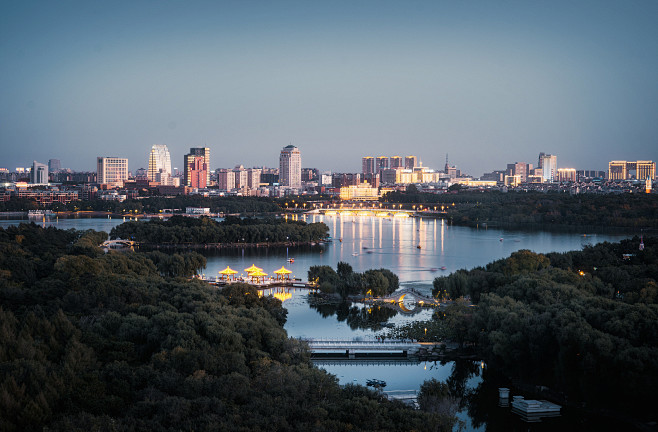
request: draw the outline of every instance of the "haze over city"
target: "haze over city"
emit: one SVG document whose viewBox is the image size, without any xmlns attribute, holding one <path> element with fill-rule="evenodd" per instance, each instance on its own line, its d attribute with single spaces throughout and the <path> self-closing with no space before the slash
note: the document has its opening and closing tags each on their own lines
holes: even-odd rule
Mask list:
<svg viewBox="0 0 658 432">
<path fill-rule="evenodd" d="M 191 147 L 209 147 L 213 153 L 211 169 L 236 166 L 277 166 L 280 149 L 290 143 L 301 149 L 303 166 L 335 171 L 360 171 L 361 156 L 417 154 L 425 166 L 443 167 L 448 152 L 452 163 L 475 176 L 515 161 L 535 162 L 540 151 L 559 155 L 559 166 L 606 170 L 609 160 L 658 160 L 658 3 L 653 1 L 621 2 L 389 2 L 120 2 L 35 2 L 4 2 L 0 8 L 0 95 L 0 142 L 3 167 L 31 166 L 32 160 L 60 159 L 63 166 L 77 170 L 94 170 L 97 156 L 128 157 L 131 170 L 147 166 L 151 145 L 164 143 L 172 151 L 172 166 L 182 166 L 182 156 Z"/>
</svg>

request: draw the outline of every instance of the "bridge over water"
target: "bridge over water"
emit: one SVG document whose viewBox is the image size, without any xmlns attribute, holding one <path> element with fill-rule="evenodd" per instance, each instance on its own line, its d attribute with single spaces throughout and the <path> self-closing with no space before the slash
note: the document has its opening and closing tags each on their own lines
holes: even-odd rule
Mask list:
<svg viewBox="0 0 658 432">
<path fill-rule="evenodd" d="M 107 248 L 129 248 L 134 246 L 137 244 L 135 241 L 122 239 L 116 239 L 114 240 L 107 240 L 103 242 L 100 246 L 100 247 Z"/>
<path fill-rule="evenodd" d="M 366 298 L 364 302 L 372 304 L 379 304 L 388 306 L 393 308 L 404 314 L 415 314 L 423 307 L 429 306 L 434 307 L 442 306 L 438 299 L 423 294 L 417 291 L 412 287 L 400 289 L 385 297 L 380 297 Z M 405 298 L 409 298 L 414 300 L 415 306 L 412 308 L 407 307 L 404 302 Z"/>
<path fill-rule="evenodd" d="M 313 356 L 326 358 L 329 357 L 355 359 L 359 356 L 363 357 L 374 356 L 395 356 L 403 358 L 411 356 L 414 357 L 418 355 L 422 348 L 428 349 L 441 343 L 431 343 L 408 341 L 400 341 L 392 340 L 388 341 L 370 340 L 343 340 L 321 339 L 304 339 L 308 344 Z"/>
</svg>

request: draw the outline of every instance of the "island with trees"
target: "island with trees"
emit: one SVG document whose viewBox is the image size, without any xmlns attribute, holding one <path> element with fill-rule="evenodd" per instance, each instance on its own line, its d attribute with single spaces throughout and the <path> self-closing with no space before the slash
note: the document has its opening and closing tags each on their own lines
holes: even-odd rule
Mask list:
<svg viewBox="0 0 658 432">
<path fill-rule="evenodd" d="M 206 217 L 199 218 L 180 216 L 174 216 L 165 220 L 155 218 L 148 221 L 128 221 L 112 229 L 109 237 L 114 238 L 129 239 L 148 246 L 173 246 L 188 247 L 201 246 L 205 247 L 212 246 L 218 247 L 227 246 L 294 244 L 308 244 L 325 240 L 328 236 L 329 228 L 323 222 L 309 223 L 282 218 L 258 218 L 227 216 L 222 222 Z"/>
</svg>

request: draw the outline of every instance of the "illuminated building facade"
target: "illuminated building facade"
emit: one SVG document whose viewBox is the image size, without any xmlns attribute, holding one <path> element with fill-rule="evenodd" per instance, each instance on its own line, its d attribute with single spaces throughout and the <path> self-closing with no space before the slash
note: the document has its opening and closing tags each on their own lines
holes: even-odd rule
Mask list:
<svg viewBox="0 0 658 432">
<path fill-rule="evenodd" d="M 559 168 L 557 174 L 557 181 L 562 183 L 563 182 L 576 182 L 576 170 L 573 168 Z"/>
<path fill-rule="evenodd" d="M 283 148 L 280 155 L 279 179 L 280 185 L 296 188 L 301 188 L 301 157 L 299 149 L 296 146 L 290 145 Z"/>
<path fill-rule="evenodd" d="M 123 187 L 123 183 L 128 179 L 128 158 L 108 157 L 97 157 L 97 183 L 111 187 Z"/>
<path fill-rule="evenodd" d="M 379 197 L 378 188 L 372 187 L 367 183 L 359 183 L 361 184 L 342 187 L 340 189 L 340 200 L 354 200 L 371 201 L 378 200 Z"/>
<path fill-rule="evenodd" d="M 207 175 L 206 183 L 209 184 L 210 182 L 210 150 L 207 146 L 202 148 L 190 148 L 190 154 L 195 156 L 202 157 L 205 164 L 206 165 Z"/>
<path fill-rule="evenodd" d="M 543 152 L 539 154 L 538 167 L 541 171 L 542 178 L 544 182 L 554 182 L 557 178 L 557 155 L 544 154 Z"/>
<path fill-rule="evenodd" d="M 157 144 L 152 146 L 149 158 L 148 172 L 147 176 L 149 181 L 156 181 L 168 184 L 167 178 L 170 177 L 172 172 L 171 167 L 171 160 L 169 151 L 166 145 Z"/>
<path fill-rule="evenodd" d="M 185 170 L 185 178 L 184 176 L 185 185 L 194 188 L 201 189 L 207 187 L 208 172 L 207 165 L 203 156 L 199 156 L 189 154 L 184 156 Z"/>
<path fill-rule="evenodd" d="M 649 178 L 650 179 L 655 179 L 656 173 L 656 164 L 652 161 L 609 161 L 608 178 L 610 180 L 626 180 L 637 179 L 641 180 Z"/>
</svg>

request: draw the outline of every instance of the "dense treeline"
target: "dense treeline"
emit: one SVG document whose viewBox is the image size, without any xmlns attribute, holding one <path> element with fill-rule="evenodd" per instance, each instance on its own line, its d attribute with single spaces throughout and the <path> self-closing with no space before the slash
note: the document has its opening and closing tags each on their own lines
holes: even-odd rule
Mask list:
<svg viewBox="0 0 658 432">
<path fill-rule="evenodd" d="M 260 298 L 250 286 L 234 284 L 220 292 L 199 280 L 163 276 L 154 254 L 103 252 L 94 245 L 105 236 L 92 232 L 65 231 L 28 224 L 0 230 L 0 431 L 64 430 L 68 431 L 225 430 L 248 431 L 449 430 L 455 421 L 451 416 L 414 411 L 401 403 L 384 401 L 380 394 L 358 386 L 339 387 L 335 377 L 310 365 L 308 349 L 300 342 L 288 338 L 282 326 L 287 316 L 279 301 L 270 297 Z"/>
<path fill-rule="evenodd" d="M 112 229 L 110 236 L 114 238 L 132 239 L 141 243 L 150 244 L 207 244 L 230 243 L 281 243 L 286 242 L 305 243 L 319 241 L 327 237 L 329 229 L 323 222 L 307 224 L 303 221 L 295 221 L 278 218 L 242 218 L 230 216 L 221 222 L 206 217 L 196 218 L 180 216 L 174 216 L 166 220 L 134 221 L 126 222 Z"/>
<path fill-rule="evenodd" d="M 449 220 L 458 225 L 474 226 L 486 224 L 492 227 L 513 228 L 583 230 L 597 231 L 601 228 L 633 228 L 658 229 L 658 194 L 581 194 L 575 195 L 559 192 L 520 192 L 512 191 L 505 193 L 496 191 L 470 192 L 442 194 L 391 192 L 385 196 L 384 201 L 394 203 L 404 203 L 409 209 L 413 205 L 422 204 L 429 207 L 444 206 Z"/>
<path fill-rule="evenodd" d="M 54 211 L 98 211 L 118 213 L 157 213 L 166 209 L 175 209 L 185 211 L 185 207 L 195 207 L 210 208 L 211 213 L 272 213 L 281 212 L 282 208 L 277 200 L 267 197 L 239 197 L 235 196 L 219 197 L 205 197 L 201 195 L 179 195 L 172 197 L 155 196 L 138 199 L 128 199 L 122 202 L 101 200 L 81 201 L 73 201 L 67 204 L 57 203 L 47 206 L 39 206 L 35 200 L 26 198 L 13 198 L 6 202 L 0 202 L 0 211 L 26 211 L 41 208 L 48 208 Z"/>
<path fill-rule="evenodd" d="M 583 402 L 591 406 L 608 406 L 654 417 L 653 396 L 658 380 L 658 238 L 644 238 L 645 250 L 639 249 L 640 239 L 636 238 L 615 244 L 603 243 L 578 251 L 543 255 L 525 251 L 514 252 L 510 257 L 469 271 L 461 271 L 434 280 L 434 295 L 446 297 L 470 296 L 476 307 L 466 307 L 453 317 L 461 342 L 471 342 L 492 367 L 499 369 L 508 375 L 551 387 L 564 393 L 570 402 Z M 437 319 L 446 319 L 441 312 Z"/>
<path fill-rule="evenodd" d="M 388 269 L 368 270 L 363 273 L 354 272 L 352 267 L 347 263 L 338 261 L 337 270 L 325 265 L 321 266 L 311 266 L 308 271 L 308 280 L 317 283 L 322 292 L 331 294 L 338 293 L 342 297 L 359 294 L 378 297 L 387 295 L 399 288 L 399 277 Z"/>
</svg>

